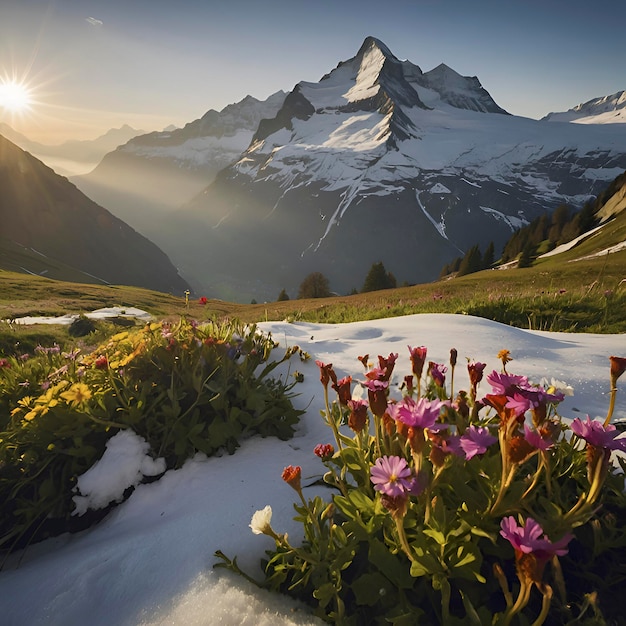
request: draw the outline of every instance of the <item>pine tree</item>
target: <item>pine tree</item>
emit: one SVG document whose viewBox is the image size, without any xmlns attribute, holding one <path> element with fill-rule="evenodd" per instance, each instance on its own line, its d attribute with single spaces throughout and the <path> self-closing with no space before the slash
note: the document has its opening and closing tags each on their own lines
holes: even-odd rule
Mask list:
<svg viewBox="0 0 626 626">
<path fill-rule="evenodd" d="M 551 219 L 551 225 L 548 233 L 548 237 L 550 241 L 556 244 L 561 243 L 563 239 L 563 230 L 569 220 L 570 214 L 570 210 L 568 206 L 564 204 L 557 207 L 553 213 Z"/>
<path fill-rule="evenodd" d="M 457 276 L 461 276 L 473 273 L 479 271 L 482 267 L 482 257 L 478 245 L 474 245 L 467 251 L 460 264 L 457 274 Z"/>
<path fill-rule="evenodd" d="M 535 247 L 529 241 L 524 247 L 521 252 L 518 261 L 517 268 L 524 268 L 531 267 L 533 263 L 535 256 Z"/>
<path fill-rule="evenodd" d="M 382 262 L 379 262 L 372 265 L 365 279 L 364 284 L 361 290 L 363 293 L 368 292 L 392 288 L 395 288 L 397 284 L 394 276 L 389 272 L 387 272 Z"/>
<path fill-rule="evenodd" d="M 494 265 L 495 259 L 495 253 L 494 244 L 492 240 L 486 249 L 482 259 L 482 269 L 490 269 Z"/>
<path fill-rule="evenodd" d="M 277 300 L 278 302 L 291 300 L 290 299 L 289 296 L 284 288 L 283 288 L 279 294 Z"/>
</svg>

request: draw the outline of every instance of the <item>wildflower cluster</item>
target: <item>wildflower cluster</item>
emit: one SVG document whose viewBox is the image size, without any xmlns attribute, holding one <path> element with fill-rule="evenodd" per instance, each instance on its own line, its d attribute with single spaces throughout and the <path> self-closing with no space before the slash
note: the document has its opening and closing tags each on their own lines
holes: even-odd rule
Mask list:
<svg viewBox="0 0 626 626">
<path fill-rule="evenodd" d="M 0 553 L 46 536 L 54 528 L 62 532 L 77 523 L 71 519 L 72 491 L 78 478 L 103 454 L 107 441 L 121 429 L 130 429 L 149 443 L 152 456 L 165 458 L 168 467 L 178 467 L 198 451 L 210 455 L 221 449 L 233 454 L 242 437 L 255 433 L 288 439 L 300 415 L 290 402 L 292 384 L 270 377 L 277 365 L 299 351 L 297 347 L 289 350 L 279 360 L 269 360 L 275 344 L 271 337 L 258 332 L 255 327 L 232 322 L 197 324 L 183 319 L 176 323 L 151 323 L 142 328 L 116 334 L 86 355 L 75 349 L 65 353 L 59 346 L 37 348 L 33 356 L 3 358 L 0 370 L 0 498 L 4 504 L 0 516 Z"/>
<path fill-rule="evenodd" d="M 611 570 L 617 572 L 611 548 L 625 545 L 615 520 L 626 513 L 622 476 L 615 469 L 626 464 L 615 452 L 626 453 L 626 440 L 611 423 L 602 421 L 578 418 L 569 424 L 557 413 L 557 406 L 572 389 L 557 381 L 534 384 L 526 377 L 506 371 L 513 358 L 506 349 L 499 354 L 501 368 L 487 373 L 486 364 L 467 360 L 468 388 L 453 392 L 458 355 L 453 349 L 448 365 L 427 361 L 427 348 L 409 348 L 411 373 L 404 377 L 399 398 L 389 393 L 398 354 L 380 357 L 377 366 L 368 370 L 368 356 L 358 358 L 366 369 L 360 384 L 369 400 L 352 399 L 351 381 L 340 382 L 331 365 L 318 362 L 325 399 L 324 418 L 333 432 L 334 444 L 319 444 L 314 451 L 325 467 L 324 482 L 334 490 L 330 504 L 319 497 L 307 501 L 300 486 L 300 468 L 286 467 L 283 477 L 299 494 L 296 519 L 304 525 L 304 544 L 293 547 L 285 536 L 268 529 L 259 531 L 274 538 L 276 545 L 265 565 L 265 586 L 288 593 L 316 606 L 316 614 L 336 624 L 403 623 L 543 624 L 548 618 L 559 624 L 582 618 L 586 611 L 599 615 L 598 596 L 604 609 L 611 611 Z M 328 386 L 336 391 L 339 399 L 329 402 Z M 589 575 L 594 569 L 603 575 L 590 583 Z M 613 389 L 616 358 L 611 356 Z M 479 385 L 489 385 L 489 393 L 479 393 Z M 584 557 L 588 569 L 581 573 L 580 562 Z M 226 567 L 237 568 L 220 553 Z"/>
</svg>

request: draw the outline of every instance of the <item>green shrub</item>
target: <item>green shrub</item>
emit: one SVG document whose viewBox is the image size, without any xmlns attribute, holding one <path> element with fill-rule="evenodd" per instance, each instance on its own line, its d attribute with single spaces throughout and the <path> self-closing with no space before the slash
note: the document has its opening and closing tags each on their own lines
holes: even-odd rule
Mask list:
<svg viewBox="0 0 626 626">
<path fill-rule="evenodd" d="M 83 337 L 92 333 L 96 332 L 97 328 L 96 323 L 92 320 L 84 315 L 81 314 L 71 323 L 68 329 L 68 333 L 70 337 Z"/>
<path fill-rule="evenodd" d="M 131 429 L 149 443 L 153 456 L 165 458 L 168 468 L 179 467 L 198 451 L 210 455 L 221 449 L 233 454 L 243 437 L 258 434 L 286 439 L 291 437 L 300 414 L 290 402 L 292 384 L 269 377 L 276 366 L 299 350 L 289 349 L 280 360 L 269 361 L 275 345 L 271 337 L 258 332 L 255 326 L 244 326 L 236 322 L 197 324 L 182 320 L 176 324 L 154 323 L 137 330 L 120 332 L 83 357 L 78 349 L 64 353 L 59 346 L 41 348 L 30 358 L 9 357 L 0 362 L 0 500 L 4 503 L 0 515 L 0 551 L 8 551 L 25 543 L 68 528 L 72 507 L 72 491 L 77 479 L 103 454 L 107 440 L 122 429 Z"/>
</svg>

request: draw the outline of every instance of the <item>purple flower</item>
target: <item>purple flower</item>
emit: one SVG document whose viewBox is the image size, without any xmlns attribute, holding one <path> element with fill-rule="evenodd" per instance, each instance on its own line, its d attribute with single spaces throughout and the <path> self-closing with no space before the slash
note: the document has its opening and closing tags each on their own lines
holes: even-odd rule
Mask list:
<svg viewBox="0 0 626 626">
<path fill-rule="evenodd" d="M 554 446 L 554 442 L 548 438 L 544 438 L 541 433 L 535 430 L 531 430 L 525 423 L 524 428 L 525 434 L 525 438 L 528 443 L 535 448 L 540 450 L 545 451 Z"/>
<path fill-rule="evenodd" d="M 523 526 L 519 526 L 513 516 L 502 518 L 500 535 L 509 541 L 517 553 L 529 554 L 531 553 L 538 559 L 543 560 L 547 560 L 551 558 L 555 555 L 561 556 L 567 554 L 568 550 L 566 546 L 573 537 L 573 534 L 568 533 L 558 541 L 553 543 L 546 537 L 540 524 L 532 518 L 528 517 Z"/>
<path fill-rule="evenodd" d="M 435 467 L 442 467 L 445 462 L 446 457 L 451 454 L 458 456 L 465 456 L 460 444 L 460 437 L 456 435 L 450 435 L 435 433 L 431 431 L 429 437 L 431 444 L 431 449 L 429 458 Z"/>
<path fill-rule="evenodd" d="M 431 361 L 429 364 L 429 373 L 434 381 L 436 386 L 443 387 L 445 383 L 445 374 L 448 368 L 441 364 L 436 363 Z"/>
<path fill-rule="evenodd" d="M 464 452 L 467 461 L 477 455 L 485 453 L 488 447 L 496 443 L 498 439 L 490 433 L 488 427 L 478 427 L 471 425 L 460 438 L 460 446 Z"/>
<path fill-rule="evenodd" d="M 377 459 L 375 463 L 370 470 L 371 476 L 371 480 L 374 485 L 374 489 L 387 496 L 394 497 L 403 496 L 413 488 L 413 484 L 411 479 L 412 475 L 411 471 L 405 459 L 397 456 L 384 456 Z"/>
<path fill-rule="evenodd" d="M 524 388 L 528 386 L 528 381 L 527 377 L 518 375 L 511 375 L 504 373 L 500 373 L 494 370 L 485 378 L 492 385 L 493 393 L 497 395 L 505 395 L 510 396 L 520 387 Z"/>
<path fill-rule="evenodd" d="M 579 418 L 574 419 L 571 424 L 571 430 L 578 436 L 586 440 L 592 446 L 606 450 L 617 450 L 626 452 L 626 437 L 617 438 L 620 433 L 613 424 L 609 424 L 605 427 L 600 421 L 592 420 L 588 414 L 585 423 Z"/>
<path fill-rule="evenodd" d="M 394 404 L 391 410 L 391 416 L 396 420 L 401 422 L 407 426 L 413 428 L 428 429 L 436 431 L 448 427 L 444 424 L 436 424 L 443 402 L 439 401 L 429 401 L 424 398 L 420 398 L 416 401 L 407 396 L 402 402 Z"/>
<path fill-rule="evenodd" d="M 526 396 L 519 392 L 514 392 L 512 397 L 507 395 L 507 402 L 505 406 L 507 408 L 512 409 L 516 417 L 518 417 L 522 415 L 533 406 L 530 401 Z"/>
</svg>

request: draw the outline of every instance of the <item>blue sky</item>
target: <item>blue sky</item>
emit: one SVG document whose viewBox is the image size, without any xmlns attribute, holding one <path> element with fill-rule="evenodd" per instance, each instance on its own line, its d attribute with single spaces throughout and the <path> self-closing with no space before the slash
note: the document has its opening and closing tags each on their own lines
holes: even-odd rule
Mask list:
<svg viewBox="0 0 626 626">
<path fill-rule="evenodd" d="M 219 110 L 249 94 L 261 99 L 280 89 L 288 91 L 300 80 L 317 81 L 339 63 L 355 55 L 366 35 L 381 39 L 398 58 L 410 60 L 426 72 L 442 62 L 464 75 L 477 76 L 499 105 L 515 115 L 539 118 L 552 111 L 562 111 L 593 98 L 626 89 L 626 37 L 622 34 L 626 18 L 626 3 L 613 0 L 518 0 L 316 0 L 223 0 L 2 0 L 0 7 L 0 79 L 22 79 L 31 89 L 34 100 L 29 111 L 21 114 L 0 109 L 0 118 L 31 138 L 53 143 L 72 138 L 92 138 L 124 123 L 149 131 L 194 120 L 212 108 Z"/>
</svg>

